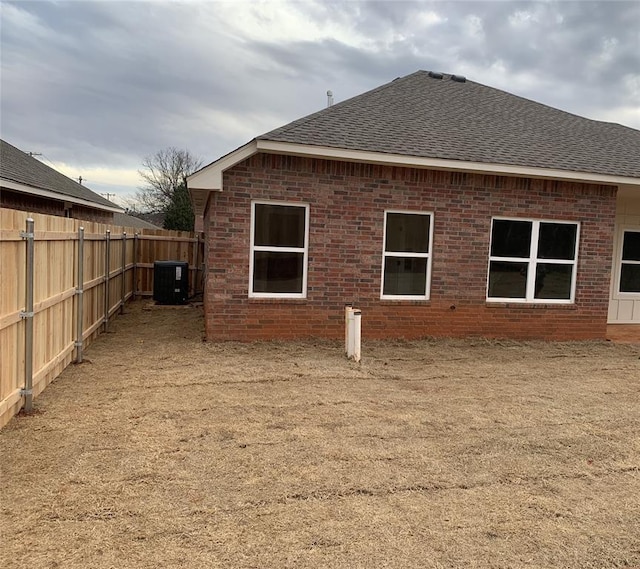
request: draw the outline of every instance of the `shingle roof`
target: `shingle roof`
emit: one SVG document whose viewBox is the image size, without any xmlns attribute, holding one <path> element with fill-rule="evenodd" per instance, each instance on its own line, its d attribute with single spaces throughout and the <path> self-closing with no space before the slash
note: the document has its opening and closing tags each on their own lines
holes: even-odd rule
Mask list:
<svg viewBox="0 0 640 569">
<path fill-rule="evenodd" d="M 152 229 L 162 229 L 162 228 L 149 222 L 139 218 L 135 216 L 130 215 L 126 213 L 120 213 L 116 212 L 113 216 L 113 224 L 115 225 L 132 228 L 141 228 Z"/>
<path fill-rule="evenodd" d="M 441 79 L 432 77 L 428 71 L 418 71 L 257 137 L 264 140 L 422 157 L 553 169 L 640 178 L 640 131 L 620 125 L 587 119 L 472 81 L 458 82 L 445 73 Z"/>
<path fill-rule="evenodd" d="M 39 189 L 46 190 L 60 194 L 63 201 L 67 197 L 80 199 L 95 203 L 97 208 L 101 209 L 108 208 L 112 210 L 120 207 L 113 203 L 29 155 L 8 143 L 0 140 L 0 177 L 13 182 Z"/>
</svg>

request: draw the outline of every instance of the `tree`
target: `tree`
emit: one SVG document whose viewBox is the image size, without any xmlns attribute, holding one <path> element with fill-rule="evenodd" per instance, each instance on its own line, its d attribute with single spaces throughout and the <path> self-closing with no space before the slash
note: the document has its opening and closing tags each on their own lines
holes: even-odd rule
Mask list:
<svg viewBox="0 0 640 569">
<path fill-rule="evenodd" d="M 164 221 L 163 225 L 164 229 L 175 230 L 190 231 L 194 231 L 194 213 L 189 193 L 186 184 L 182 183 L 174 192 L 171 201 L 165 211 Z"/>
<path fill-rule="evenodd" d="M 172 229 L 193 230 L 193 211 L 187 189 L 186 178 L 201 167 L 203 161 L 191 155 L 189 151 L 169 147 L 144 158 L 142 165 L 144 169 L 137 171 L 146 184 L 137 191 L 137 198 L 148 210 L 165 213 L 165 219 L 168 213 L 171 220 Z"/>
</svg>

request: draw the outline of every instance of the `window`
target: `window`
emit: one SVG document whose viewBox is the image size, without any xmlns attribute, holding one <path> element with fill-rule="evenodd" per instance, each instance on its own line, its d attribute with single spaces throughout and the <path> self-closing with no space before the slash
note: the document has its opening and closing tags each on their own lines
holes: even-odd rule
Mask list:
<svg viewBox="0 0 640 569">
<path fill-rule="evenodd" d="M 432 214 L 407 212 L 387 211 L 385 215 L 384 230 L 383 275 L 381 298 L 394 299 L 428 299 L 431 264 L 430 250 L 432 238 Z"/>
<path fill-rule="evenodd" d="M 620 269 L 620 273 L 619 292 L 636 294 L 640 293 L 640 231 L 631 231 L 627 230 L 623 232 L 622 255 Z"/>
<path fill-rule="evenodd" d="M 492 224 L 487 298 L 491 301 L 499 301 L 569 303 L 574 301 L 579 228 L 577 223 L 494 218 Z"/>
<path fill-rule="evenodd" d="M 296 204 L 266 203 L 253 202 L 252 209 L 249 297 L 291 298 L 304 298 L 306 294 L 308 235 L 308 206 Z"/>
</svg>

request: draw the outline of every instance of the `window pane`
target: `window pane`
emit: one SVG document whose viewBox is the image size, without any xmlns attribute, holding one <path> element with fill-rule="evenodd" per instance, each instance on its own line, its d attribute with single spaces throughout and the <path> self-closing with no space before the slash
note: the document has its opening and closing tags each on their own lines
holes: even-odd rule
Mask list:
<svg viewBox="0 0 640 569">
<path fill-rule="evenodd" d="M 516 257 L 529 258 L 530 252 L 532 222 L 526 221 L 498 220 L 493 221 L 491 248 L 491 256 L 508 257 Z"/>
<path fill-rule="evenodd" d="M 488 295 L 491 298 L 520 298 L 524 299 L 526 296 L 526 284 L 528 268 L 528 263 L 508 262 L 499 262 L 493 261 L 490 263 Z"/>
<path fill-rule="evenodd" d="M 536 276 L 534 296 L 537 299 L 570 299 L 573 265 L 538 263 L 536 271 Z"/>
<path fill-rule="evenodd" d="M 429 249 L 429 230 L 430 216 L 424 215 L 393 213 L 387 213 L 387 219 L 385 251 L 394 252 L 411 252 L 428 253 Z"/>
<path fill-rule="evenodd" d="M 640 264 L 627 264 L 623 263 L 621 267 L 620 292 L 625 292 L 640 293 Z"/>
<path fill-rule="evenodd" d="M 424 296 L 426 293 L 426 276 L 427 258 L 390 257 L 386 257 L 385 261 L 383 295 L 415 295 Z"/>
<path fill-rule="evenodd" d="M 306 209 L 302 207 L 261 204 L 255 204 L 255 224 L 254 245 L 259 246 L 304 247 L 305 221 L 305 215 Z"/>
<path fill-rule="evenodd" d="M 278 293 L 302 293 L 303 267 L 304 255 L 300 253 L 287 253 L 255 251 L 254 256 L 253 292 Z"/>
<path fill-rule="evenodd" d="M 626 231 L 624 234 L 623 250 L 622 259 L 628 261 L 640 261 L 640 232 Z"/>
<path fill-rule="evenodd" d="M 573 224 L 541 223 L 539 233 L 538 254 L 538 258 L 543 259 L 551 259 L 574 260 L 575 256 L 575 249 L 577 233 L 577 225 Z"/>
</svg>

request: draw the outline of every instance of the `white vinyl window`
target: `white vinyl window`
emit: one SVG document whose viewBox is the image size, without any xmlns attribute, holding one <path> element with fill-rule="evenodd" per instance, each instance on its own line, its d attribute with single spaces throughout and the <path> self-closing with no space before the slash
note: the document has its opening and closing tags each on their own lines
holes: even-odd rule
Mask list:
<svg viewBox="0 0 640 569">
<path fill-rule="evenodd" d="M 579 224 L 574 222 L 493 218 L 492 223 L 487 292 L 487 301 L 542 303 L 573 303 L 575 296 L 576 274 L 579 235 Z"/>
<path fill-rule="evenodd" d="M 384 226 L 383 257 L 381 299 L 424 300 L 429 299 L 431 266 L 431 247 L 433 231 L 433 214 L 422 212 L 392 211 L 385 211 Z"/>
<path fill-rule="evenodd" d="M 309 216 L 309 206 L 296 203 L 252 202 L 251 227 L 250 272 L 249 297 L 284 298 L 305 298 L 307 287 L 307 271 Z"/>
<path fill-rule="evenodd" d="M 624 230 L 621 255 L 619 281 L 618 288 L 618 292 L 636 296 L 640 293 L 640 231 L 636 230 Z"/>
</svg>

